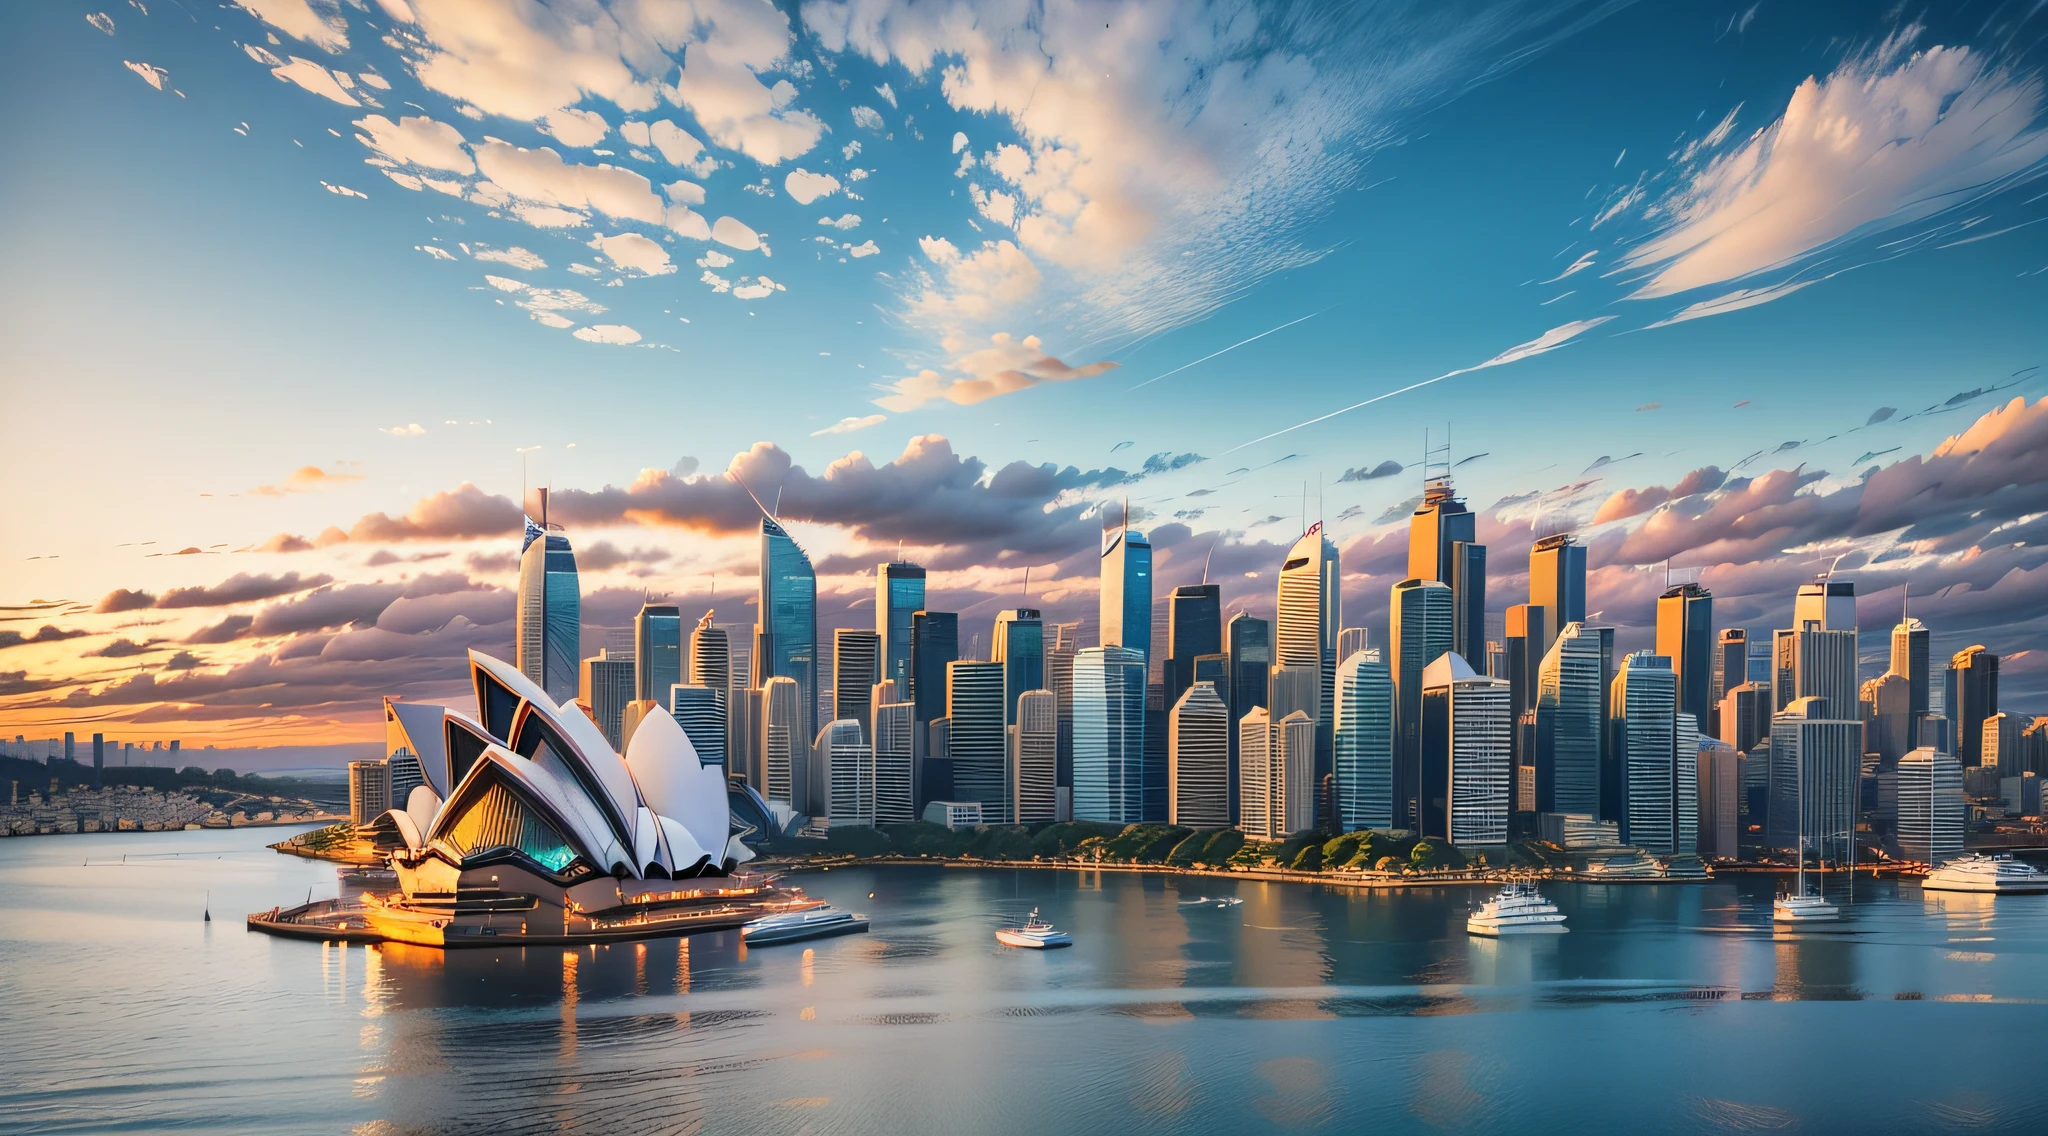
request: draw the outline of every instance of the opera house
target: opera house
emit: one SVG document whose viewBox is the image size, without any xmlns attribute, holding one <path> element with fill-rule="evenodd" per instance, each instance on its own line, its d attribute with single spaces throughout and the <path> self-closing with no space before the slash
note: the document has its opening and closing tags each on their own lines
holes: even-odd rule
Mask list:
<svg viewBox="0 0 2048 1136">
<path fill-rule="evenodd" d="M 419 777 L 400 807 L 382 814 L 369 830 L 397 876 L 397 891 L 365 894 L 359 902 L 325 901 L 250 916 L 252 929 L 297 937 L 404 942 L 435 946 L 594 942 L 722 929 L 805 900 L 731 874 L 754 854 L 735 834 L 723 765 L 702 763 L 681 726 L 669 715 L 648 715 L 620 755 L 576 704 L 559 705 L 509 663 L 472 651 L 469 657 L 479 717 L 432 704 L 389 704 Z"/>
</svg>

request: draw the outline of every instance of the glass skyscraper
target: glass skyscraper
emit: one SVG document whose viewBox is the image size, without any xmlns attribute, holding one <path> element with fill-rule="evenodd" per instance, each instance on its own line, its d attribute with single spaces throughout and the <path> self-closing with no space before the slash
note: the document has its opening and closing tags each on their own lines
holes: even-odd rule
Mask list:
<svg viewBox="0 0 2048 1136">
<path fill-rule="evenodd" d="M 1079 650 L 1074 661 L 1073 819 L 1125 824 L 1143 822 L 1146 775 L 1146 668 L 1144 655 L 1131 647 L 1109 646 Z"/>
<path fill-rule="evenodd" d="M 1017 724 L 1018 698 L 1027 691 L 1047 689 L 1044 631 L 1041 613 L 1038 609 L 1020 608 L 999 612 L 994 622 L 991 661 L 1003 664 L 1004 682 L 1003 706 L 1005 725 Z"/>
<path fill-rule="evenodd" d="M 1273 706 L 1274 716 L 1282 722 L 1293 709 L 1304 709 L 1315 726 L 1315 760 L 1312 782 L 1319 787 L 1331 768 L 1333 706 L 1335 699 L 1337 637 L 1341 628 L 1341 595 L 1338 550 L 1324 535 L 1319 521 L 1292 546 L 1279 574 L 1273 642 L 1275 665 L 1313 673 L 1314 702 L 1305 706 Z"/>
<path fill-rule="evenodd" d="M 1137 651 L 1148 665 L 1152 657 L 1152 547 L 1142 533 L 1125 528 L 1116 532 L 1101 555 L 1100 610 L 1100 642 L 1102 646 L 1126 647 Z"/>
<path fill-rule="evenodd" d="M 560 705 L 576 699 L 580 683 L 580 589 L 574 553 L 567 538 L 528 517 L 520 563 L 518 605 L 515 611 L 515 664 L 521 672 Z"/>
<path fill-rule="evenodd" d="M 1540 666 L 1535 703 L 1537 717 L 1535 751 L 1537 811 L 1599 816 L 1602 737 L 1608 719 L 1601 638 L 1581 623 L 1571 623 L 1561 631 Z"/>
<path fill-rule="evenodd" d="M 775 520 L 762 517 L 758 610 L 758 650 L 755 662 L 757 686 L 774 677 L 787 677 L 798 685 L 800 740 L 806 747 L 816 735 L 817 661 L 816 575 L 807 555 Z"/>
<path fill-rule="evenodd" d="M 1204 583 L 1178 586 L 1170 593 L 1167 626 L 1168 633 L 1165 701 L 1169 707 L 1177 705 L 1181 695 L 1194 683 L 1194 660 L 1200 656 L 1220 653 L 1222 649 L 1222 624 L 1220 610 L 1220 585 Z"/>
<path fill-rule="evenodd" d="M 1340 827 L 1344 832 L 1394 827 L 1393 742 L 1393 689 L 1391 673 L 1378 650 L 1366 649 L 1349 655 L 1337 666 L 1333 758 Z"/>
<path fill-rule="evenodd" d="M 1697 583 L 1687 583 L 1668 588 L 1657 601 L 1655 638 L 1657 654 L 1670 659 L 1676 682 L 1678 712 L 1692 716 L 1698 732 L 1710 732 L 1714 718 L 1711 699 L 1715 653 L 1711 593 Z"/>
<path fill-rule="evenodd" d="M 1561 628 L 1569 623 L 1586 621 L 1586 548 L 1575 543 L 1572 534 L 1564 533 L 1545 537 L 1533 543 L 1530 554 L 1530 604 L 1546 607 L 1548 636 L 1539 651 L 1546 652 Z"/>
<path fill-rule="evenodd" d="M 1421 712 L 1424 669 L 1452 648 L 1455 616 L 1452 589 L 1436 580 L 1409 579 L 1392 586 L 1390 600 L 1390 652 L 1396 698 L 1395 729 L 1395 805 L 1397 827 L 1413 827 L 1421 821 L 1416 809 L 1421 763 Z"/>
<path fill-rule="evenodd" d="M 914 613 L 911 655 L 912 660 L 910 698 L 916 705 L 916 721 L 922 725 L 946 716 L 947 692 L 947 666 L 959 658 L 958 617 L 956 613 L 919 611 Z"/>
<path fill-rule="evenodd" d="M 1228 641 L 1227 646 L 1229 677 L 1224 689 L 1231 716 L 1229 773 L 1231 780 L 1229 793 L 1230 819 L 1233 826 L 1239 822 L 1240 731 L 1237 726 L 1252 709 L 1267 707 L 1270 693 L 1270 674 L 1273 661 L 1272 622 L 1241 612 L 1232 617 L 1227 625 Z"/>
<path fill-rule="evenodd" d="M 875 631 L 881 638 L 881 679 L 897 682 L 901 691 L 909 691 L 911 684 L 910 660 L 913 615 L 926 607 L 926 570 L 920 565 L 899 561 L 879 564 L 876 571 Z"/>
<path fill-rule="evenodd" d="M 671 688 L 684 681 L 685 665 L 684 641 L 680 609 L 674 605 L 645 604 L 635 617 L 634 632 L 635 696 L 637 700 L 661 702 L 665 709 L 673 709 L 667 701 Z"/>
<path fill-rule="evenodd" d="M 1004 718 L 1005 669 L 1001 663 L 955 660 L 947 666 L 947 716 L 951 722 L 948 747 L 952 777 L 952 795 L 949 799 L 982 803 L 984 817 L 1001 824 L 1010 814 L 1006 724 Z"/>
</svg>

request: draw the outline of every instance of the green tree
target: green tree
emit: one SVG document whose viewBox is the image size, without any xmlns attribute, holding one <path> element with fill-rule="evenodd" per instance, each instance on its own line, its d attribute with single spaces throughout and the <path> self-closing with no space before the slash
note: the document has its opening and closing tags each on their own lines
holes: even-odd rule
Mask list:
<svg viewBox="0 0 2048 1136">
<path fill-rule="evenodd" d="M 1300 849 L 1290 865 L 1296 871 L 1320 872 L 1324 865 L 1323 845 L 1318 843 L 1308 843 Z"/>
<path fill-rule="evenodd" d="M 1417 843 L 1409 857 L 1412 865 L 1418 868 L 1435 867 L 1443 861 L 1442 848 L 1433 841 L 1424 840 Z"/>
<path fill-rule="evenodd" d="M 1345 866 L 1359 868 L 1371 867 L 1380 859 L 1387 854 L 1383 841 L 1370 831 L 1353 834 L 1359 838 L 1353 854 L 1347 860 Z"/>
</svg>

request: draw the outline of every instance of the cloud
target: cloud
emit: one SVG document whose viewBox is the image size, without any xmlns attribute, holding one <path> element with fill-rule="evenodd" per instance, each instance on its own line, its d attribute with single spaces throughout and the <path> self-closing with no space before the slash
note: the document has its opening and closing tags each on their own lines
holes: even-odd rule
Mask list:
<svg viewBox="0 0 2048 1136">
<path fill-rule="evenodd" d="M 784 190 L 801 205 L 808 205 L 820 198 L 838 192 L 840 184 L 837 178 L 828 174 L 813 174 L 799 167 L 784 178 Z"/>
<path fill-rule="evenodd" d="M 1787 282 L 1763 287 L 1743 288 L 1715 297 L 1690 304 L 1668 317 L 1645 326 L 1645 330 L 1673 325 L 1704 317 L 1734 312 L 1773 301 L 1800 290 L 1818 281 L 1807 280 Z"/>
<path fill-rule="evenodd" d="M 814 437 L 850 433 L 871 427 L 887 420 L 887 415 L 879 414 L 872 414 L 864 416 L 848 416 L 829 426 L 812 432 L 810 436 Z"/>
<path fill-rule="evenodd" d="M 340 539 L 361 542 L 386 542 L 443 539 L 471 539 L 488 536 L 509 536 L 520 531 L 523 515 L 518 505 L 503 497 L 486 494 L 473 484 L 466 482 L 453 491 L 443 491 L 424 498 L 402 517 L 394 518 L 382 512 L 363 515 Z"/>
<path fill-rule="evenodd" d="M 609 134 L 610 127 L 603 116 L 594 111 L 565 109 L 552 111 L 542 117 L 538 129 L 573 148 L 590 148 Z"/>
<path fill-rule="evenodd" d="M 1038 290 L 1043 278 L 1038 266 L 1012 240 L 987 241 L 978 249 L 964 254 L 947 239 L 927 236 L 918 244 L 939 275 L 920 274 L 909 305 L 913 318 L 948 335 L 959 334 L 963 328 L 992 321 L 1022 304 Z"/>
<path fill-rule="evenodd" d="M 785 287 L 765 276 L 755 278 L 741 277 L 741 283 L 732 289 L 733 296 L 738 299 L 749 300 L 763 298 L 777 291 L 786 291 Z"/>
<path fill-rule="evenodd" d="M 671 121 L 665 119 L 653 122 L 649 128 L 649 142 L 672 165 L 689 171 L 699 178 L 708 177 L 719 165 L 716 159 L 704 151 L 703 142 Z"/>
<path fill-rule="evenodd" d="M 1393 476 L 1402 472 L 1404 468 L 1401 464 L 1392 460 L 1385 460 L 1375 466 L 1349 468 L 1338 479 L 1339 483 L 1368 481 Z"/>
<path fill-rule="evenodd" d="M 360 475 L 336 472 L 330 473 L 318 466 L 303 466 L 293 472 L 279 484 L 259 486 L 248 491 L 251 495 L 266 496 L 281 496 L 290 494 L 308 492 L 338 484 L 354 482 L 362 480 Z"/>
<path fill-rule="evenodd" d="M 424 115 L 403 117 L 395 124 L 381 115 L 373 114 L 352 123 L 363 132 L 356 135 L 358 141 L 392 161 L 468 176 L 476 172 L 476 165 L 465 146 L 465 139 L 455 128 Z"/>
<path fill-rule="evenodd" d="M 528 271 L 544 269 L 549 265 L 543 258 L 527 249 L 517 246 L 500 249 L 481 244 L 470 244 L 469 248 L 470 254 L 474 259 L 481 261 L 504 263 L 514 268 Z"/>
<path fill-rule="evenodd" d="M 891 392 L 872 401 L 888 411 L 905 412 L 939 399 L 966 406 L 1048 382 L 1061 382 L 1094 377 L 1118 366 L 1112 362 L 1099 362 L 1076 368 L 1043 352 L 1040 340 L 1034 335 L 1017 342 L 1006 332 L 990 337 L 990 346 L 955 359 L 947 368 L 965 377 L 949 377 L 929 369 L 898 380 L 883 389 Z"/>
<path fill-rule="evenodd" d="M 155 652 L 164 649 L 154 645 L 157 641 L 143 643 L 125 638 L 117 638 L 99 649 L 85 653 L 87 657 L 114 658 L 132 657 Z"/>
<path fill-rule="evenodd" d="M 610 324 L 601 324 L 578 328 L 572 333 L 576 339 L 594 343 L 621 345 L 636 343 L 642 338 L 639 332 L 629 326 Z"/>
<path fill-rule="evenodd" d="M 349 94 L 338 77 L 341 73 L 331 72 L 319 63 L 292 55 L 289 63 L 273 69 L 272 74 L 280 80 L 292 83 L 308 91 L 340 104 L 353 107 L 362 105 L 358 99 Z"/>
<path fill-rule="evenodd" d="M 862 128 L 879 132 L 884 129 L 884 123 L 880 113 L 873 108 L 862 105 L 855 105 L 850 112 L 856 126 Z"/>
<path fill-rule="evenodd" d="M 208 587 L 184 587 L 171 589 L 155 601 L 154 608 L 165 609 L 229 606 L 279 597 L 331 584 L 334 578 L 322 573 L 301 578 L 295 571 L 278 575 L 238 573 L 219 584 Z M 116 592 L 101 600 L 102 606 L 121 592 Z"/>
<path fill-rule="evenodd" d="M 63 641 L 88 635 L 87 631 L 72 629 L 64 629 L 51 625 L 45 625 L 31 635 L 25 636 L 18 631 L 10 629 L 0 629 L 0 649 L 29 645 Z"/>
<path fill-rule="evenodd" d="M 167 671 L 180 671 L 192 669 L 203 664 L 202 660 L 188 651 L 180 650 L 163 663 L 163 669 Z"/>
<path fill-rule="evenodd" d="M 324 14 L 307 0 L 233 0 L 236 4 L 279 31 L 305 42 L 332 52 L 345 51 L 349 46 L 345 21 L 335 11 L 334 4 L 321 4 Z"/>
<path fill-rule="evenodd" d="M 158 91 L 163 91 L 168 77 L 167 69 L 144 63 L 124 60 L 124 66 Z"/>
<path fill-rule="evenodd" d="M 844 250 L 851 259 L 858 259 L 879 254 L 880 250 L 873 240 L 869 239 L 858 245 L 850 245 L 844 246 Z"/>
<path fill-rule="evenodd" d="M 762 247 L 757 232 L 750 227 L 730 216 L 720 216 L 710 229 L 710 239 L 726 246 L 745 251 L 752 251 Z"/>
<path fill-rule="evenodd" d="M 2048 130 L 2039 125 L 2043 90 L 2039 76 L 2020 76 L 1967 47 L 1933 46 L 1908 53 L 1922 30 L 1915 24 L 1888 37 L 1872 50 L 1846 59 L 1824 79 L 1810 77 L 1796 88 L 1778 120 L 1692 169 L 1647 212 L 1663 229 L 1627 253 L 1624 264 L 1656 271 L 1634 294 L 1638 298 L 1665 296 L 1795 264 L 1847 238 L 1912 222 L 1996 193 L 2048 159 Z"/>
<path fill-rule="evenodd" d="M 827 217 L 819 219 L 819 225 L 844 230 L 852 229 L 860 225 L 861 217 L 850 212 L 835 219 Z"/>
<path fill-rule="evenodd" d="M 151 593 L 145 591 L 124 589 L 117 589 L 105 596 L 96 604 L 93 610 L 97 613 L 117 613 L 145 609 L 153 606 L 157 598 Z"/>
<path fill-rule="evenodd" d="M 1896 408 L 1886 406 L 1879 408 L 1872 413 L 1866 421 L 1865 426 L 1873 425 L 1891 419 L 1897 412 Z"/>
<path fill-rule="evenodd" d="M 1177 471 L 1208 460 L 1204 455 L 1193 453 L 1181 453 L 1161 452 L 1149 456 L 1139 470 L 1138 476 L 1148 476 Z"/>
<path fill-rule="evenodd" d="M 379 428 L 380 432 L 394 436 L 416 436 L 423 435 L 426 431 L 419 423 L 410 423 L 403 425 L 383 428 Z"/>
<path fill-rule="evenodd" d="M 671 553 L 657 548 L 636 548 L 629 550 L 622 550 L 609 542 L 600 540 L 578 551 L 576 557 L 579 571 L 604 571 L 616 568 L 642 566 L 657 564 L 671 559 Z"/>
<path fill-rule="evenodd" d="M 647 275 L 663 275 L 677 271 L 668 252 L 656 241 L 635 233 L 623 233 L 608 237 L 600 234 L 587 243 L 587 247 L 599 250 L 619 268 Z"/>
<path fill-rule="evenodd" d="M 485 178 L 511 196 L 539 206 L 578 211 L 594 210 L 616 219 L 628 219 L 656 225 L 664 223 L 666 209 L 647 178 L 631 170 L 604 164 L 593 166 L 567 163 L 551 148 L 526 149 L 489 138 L 474 149 L 478 167 Z"/>
</svg>

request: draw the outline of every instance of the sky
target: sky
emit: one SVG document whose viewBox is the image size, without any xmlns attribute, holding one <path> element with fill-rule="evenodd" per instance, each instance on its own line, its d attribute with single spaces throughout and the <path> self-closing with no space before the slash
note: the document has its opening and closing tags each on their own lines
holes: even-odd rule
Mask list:
<svg viewBox="0 0 2048 1136">
<path fill-rule="evenodd" d="M 103 0 L 0 6 L 0 402 L 9 490 L 0 503 L 0 737 L 80 731 L 231 746 L 357 742 L 381 736 L 380 696 L 460 701 L 468 648 L 509 655 L 520 506 L 545 485 L 581 565 L 588 652 L 650 597 L 752 623 L 759 494 L 819 564 L 821 628 L 872 625 L 873 565 L 901 554 L 931 567 L 931 606 L 961 612 L 965 639 L 1026 598 L 1055 619 L 1093 618 L 1100 533 L 1129 519 L 1156 543 L 1160 591 L 1209 576 L 1230 608 L 1271 613 L 1277 565 L 1305 525 L 1321 520 L 1342 551 L 1345 619 L 1380 644 L 1429 450 L 1440 447 L 1490 549 L 1489 610 L 1524 601 L 1530 537 L 1570 529 L 1591 549 L 1590 608 L 1645 648 L 1668 568 L 1713 590 L 1718 624 L 1763 632 L 1788 620 L 1795 586 L 1831 566 L 1858 585 L 1866 678 L 1882 672 L 1886 631 L 1908 598 L 1942 656 L 1977 642 L 2004 656 L 2005 708 L 2048 714 L 2048 12 L 2039 4 L 1339 2 L 912 3 L 901 0 L 477 3 L 470 0 Z"/>
</svg>

